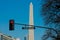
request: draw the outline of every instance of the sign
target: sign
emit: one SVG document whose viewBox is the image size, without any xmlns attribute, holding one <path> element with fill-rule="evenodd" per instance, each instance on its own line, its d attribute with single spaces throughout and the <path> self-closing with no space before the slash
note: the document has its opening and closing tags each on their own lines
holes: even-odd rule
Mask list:
<svg viewBox="0 0 60 40">
<path fill-rule="evenodd" d="M 35 27 L 22 27 L 22 29 L 35 29 Z"/>
</svg>

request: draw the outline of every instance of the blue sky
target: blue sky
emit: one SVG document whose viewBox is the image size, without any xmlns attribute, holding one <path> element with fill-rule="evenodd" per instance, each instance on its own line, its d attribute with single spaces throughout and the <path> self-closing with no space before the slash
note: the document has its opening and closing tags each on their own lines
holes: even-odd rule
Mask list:
<svg viewBox="0 0 60 40">
<path fill-rule="evenodd" d="M 28 34 L 28 30 L 24 30 L 20 29 L 24 26 L 15 25 L 15 30 L 13 31 L 9 31 L 9 21 L 10 19 L 14 19 L 16 23 L 29 24 L 29 6 L 30 2 L 32 2 L 34 7 L 34 25 L 43 26 L 44 23 L 43 22 L 41 15 L 40 16 L 41 10 L 41 6 L 43 2 L 43 0 L 0 0 L 0 32 L 3 32 L 1 33 L 6 34 L 16 38 L 21 38 L 21 40 L 24 40 L 24 36 L 27 36 Z M 35 34 L 35 40 L 41 40 L 41 35 L 43 35 L 44 31 L 44 29 L 37 28 L 37 30 L 36 28 L 34 32 Z"/>
</svg>

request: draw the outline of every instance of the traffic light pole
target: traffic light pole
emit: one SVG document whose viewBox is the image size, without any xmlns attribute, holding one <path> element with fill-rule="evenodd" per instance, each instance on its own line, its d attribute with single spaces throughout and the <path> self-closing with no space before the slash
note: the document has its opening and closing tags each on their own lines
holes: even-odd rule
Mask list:
<svg viewBox="0 0 60 40">
<path fill-rule="evenodd" d="M 35 27 L 31 29 L 40 28 L 49 29 L 55 31 L 57 35 L 58 33 L 55 29 L 47 27 L 39 26 L 29 25 L 25 24 L 15 23 L 17 25 L 21 25 L 26 27 L 22 27 L 22 29 L 30 29 L 27 27 L 26 26 L 33 26 Z"/>
</svg>

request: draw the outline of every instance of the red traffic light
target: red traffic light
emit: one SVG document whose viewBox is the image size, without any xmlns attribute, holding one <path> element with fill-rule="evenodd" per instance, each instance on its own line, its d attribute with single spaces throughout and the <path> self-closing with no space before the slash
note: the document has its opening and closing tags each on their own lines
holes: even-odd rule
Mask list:
<svg viewBox="0 0 60 40">
<path fill-rule="evenodd" d="M 10 20 L 9 23 L 9 30 L 14 30 L 14 20 Z"/>
<path fill-rule="evenodd" d="M 14 24 L 14 20 L 10 20 L 10 23 L 13 24 Z"/>
</svg>

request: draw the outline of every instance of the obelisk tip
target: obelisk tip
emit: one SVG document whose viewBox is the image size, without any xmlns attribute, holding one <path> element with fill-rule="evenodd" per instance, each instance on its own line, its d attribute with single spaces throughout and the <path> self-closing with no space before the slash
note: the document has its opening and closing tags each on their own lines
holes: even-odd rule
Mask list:
<svg viewBox="0 0 60 40">
<path fill-rule="evenodd" d="M 31 5 L 33 5 L 31 1 L 30 4 Z"/>
</svg>

